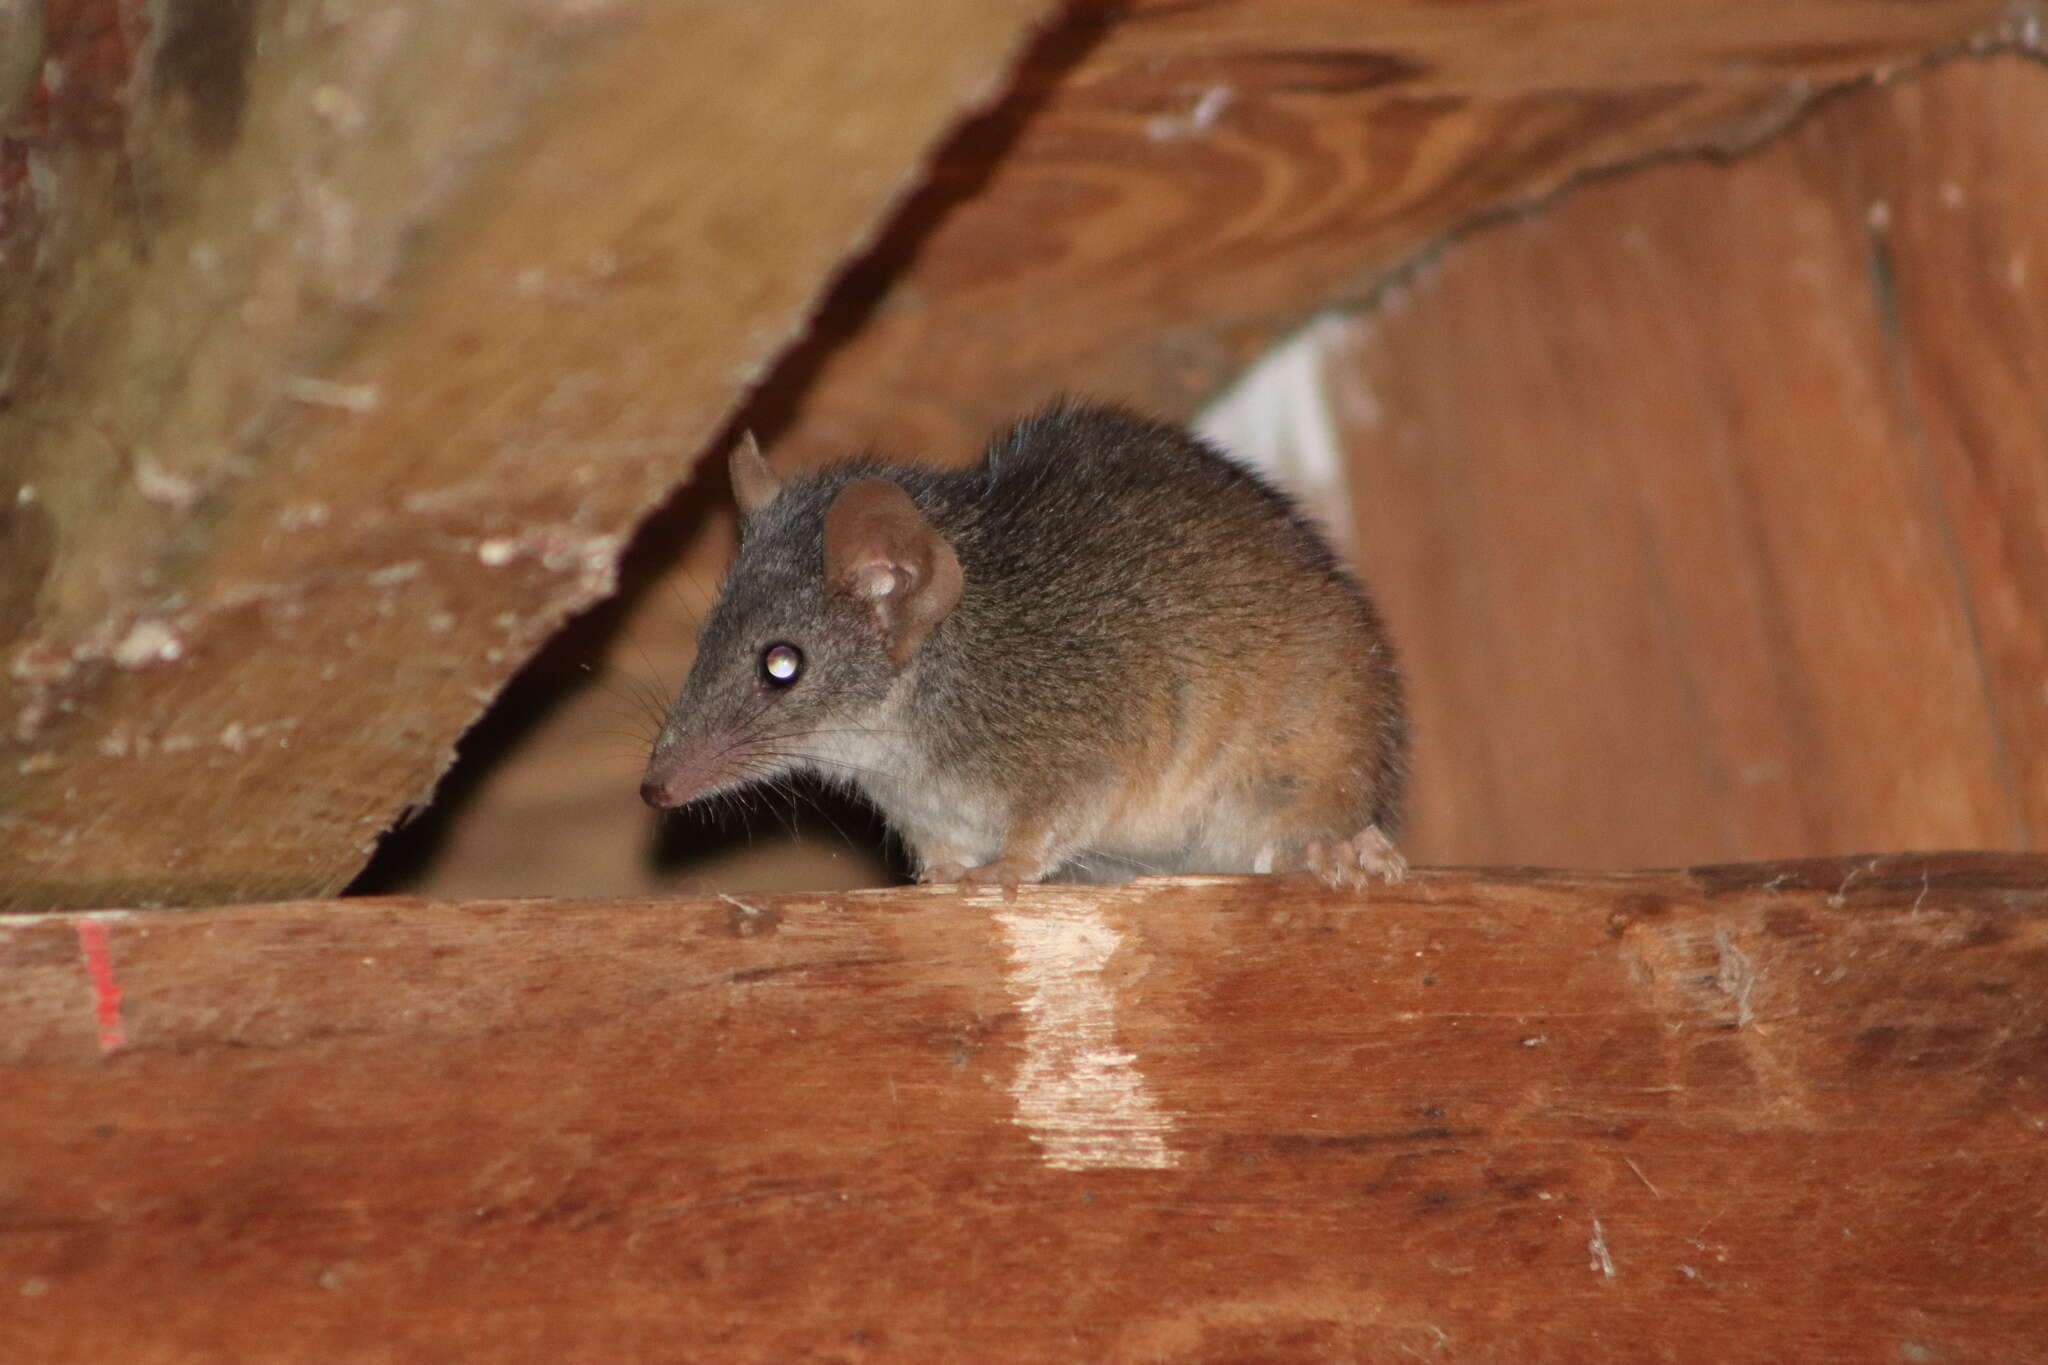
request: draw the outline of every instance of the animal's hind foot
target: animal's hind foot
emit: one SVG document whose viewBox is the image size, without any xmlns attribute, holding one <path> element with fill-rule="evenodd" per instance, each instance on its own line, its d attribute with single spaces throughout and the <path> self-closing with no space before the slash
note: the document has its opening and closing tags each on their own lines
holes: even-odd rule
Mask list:
<svg viewBox="0 0 2048 1365">
<path fill-rule="evenodd" d="M 1407 861 L 1386 834 L 1375 823 L 1348 839 L 1310 841 L 1302 854 L 1307 869 L 1328 887 L 1346 890 L 1362 890 L 1374 880 L 1389 883 L 1402 881 L 1407 871 Z"/>
<path fill-rule="evenodd" d="M 919 879 L 928 884 L 951 884 L 966 887 L 993 887 L 1001 890 L 1006 900 L 1015 900 L 1019 885 L 1038 881 L 1043 871 L 1028 859 L 1012 855 L 1001 857 L 983 865 L 965 865 L 955 862 L 946 862 L 927 866 Z"/>
</svg>

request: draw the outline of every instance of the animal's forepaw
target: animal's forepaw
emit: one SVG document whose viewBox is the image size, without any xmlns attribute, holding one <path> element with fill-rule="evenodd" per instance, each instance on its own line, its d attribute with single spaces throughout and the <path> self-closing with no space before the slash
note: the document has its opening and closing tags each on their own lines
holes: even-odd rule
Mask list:
<svg viewBox="0 0 2048 1365">
<path fill-rule="evenodd" d="M 924 884 L 949 884 L 962 882 L 969 870 L 966 866 L 958 862 L 947 861 L 929 865 L 923 868 L 919 874 L 918 880 Z"/>
<path fill-rule="evenodd" d="M 1402 881 L 1408 868 L 1405 858 L 1377 825 L 1371 825 L 1349 839 L 1310 842 L 1303 853 L 1307 869 L 1326 885 L 1336 889 L 1361 890 L 1374 880 L 1390 883 Z"/>
<path fill-rule="evenodd" d="M 1019 884 L 1037 880 L 1040 872 L 1022 859 L 1006 856 L 982 865 L 966 869 L 960 880 L 967 885 L 1001 887 L 1006 902 L 1015 900 Z"/>
</svg>

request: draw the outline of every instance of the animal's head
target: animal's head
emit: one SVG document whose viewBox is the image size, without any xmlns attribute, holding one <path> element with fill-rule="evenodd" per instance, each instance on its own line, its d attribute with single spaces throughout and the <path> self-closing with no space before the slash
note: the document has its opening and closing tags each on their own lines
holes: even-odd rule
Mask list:
<svg viewBox="0 0 2048 1365">
<path fill-rule="evenodd" d="M 743 523 L 740 550 L 719 599 L 704 625 L 692 669 L 654 744 L 641 793 L 650 806 L 671 807 L 813 766 L 829 778 L 857 780 L 844 755 L 882 726 L 884 702 L 930 633 L 957 605 L 964 581 L 951 544 L 932 526 L 903 487 L 888 478 L 831 470 L 783 481 L 772 472 L 749 435 L 733 452 L 729 468 Z"/>
</svg>

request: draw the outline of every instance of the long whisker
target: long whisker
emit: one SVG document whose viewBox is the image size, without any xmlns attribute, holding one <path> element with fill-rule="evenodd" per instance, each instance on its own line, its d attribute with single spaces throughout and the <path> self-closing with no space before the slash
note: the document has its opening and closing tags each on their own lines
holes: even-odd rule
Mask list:
<svg viewBox="0 0 2048 1365">
<path fill-rule="evenodd" d="M 908 738 L 912 732 L 899 730 L 875 729 L 859 727 L 841 729 L 792 729 L 772 737 L 776 739 L 805 738 L 847 735 L 882 736 Z"/>
<path fill-rule="evenodd" d="M 580 666 L 599 687 L 616 699 L 641 707 L 650 709 L 651 693 L 645 690 L 647 685 L 640 679 L 630 674 L 599 673 L 586 663 Z M 631 689 L 622 691 L 622 685 Z"/>
<path fill-rule="evenodd" d="M 660 690 L 661 694 L 667 696 L 674 696 L 676 692 L 659 669 L 655 667 L 641 642 L 637 638 L 630 641 L 634 650 Z"/>
<path fill-rule="evenodd" d="M 841 760 L 824 758 L 811 755 L 802 755 L 770 750 L 762 750 L 764 756 L 805 764 L 818 764 L 855 773 L 880 777 L 887 776 L 882 770 Z"/>
<path fill-rule="evenodd" d="M 843 844 L 850 848 L 859 847 L 858 843 L 834 817 L 814 791 L 806 791 L 802 793 L 816 815 L 826 823 L 840 839 Z"/>
<path fill-rule="evenodd" d="M 585 665 L 585 672 L 591 672 L 592 680 L 611 697 L 626 707 L 628 714 L 646 723 L 647 731 L 638 737 L 644 742 L 650 742 L 659 731 L 666 718 L 664 709 L 651 698 L 641 680 L 629 675 L 620 675 L 620 681 L 630 685 L 631 690 L 625 690 L 610 676 L 593 672 Z"/>
<path fill-rule="evenodd" d="M 685 569 L 684 578 L 697 592 L 704 604 L 701 613 L 708 613 L 717 600 L 717 593 L 695 568 Z"/>
<path fill-rule="evenodd" d="M 780 776 L 767 779 L 765 788 L 777 798 L 766 806 L 782 825 L 785 831 L 792 840 L 799 838 L 793 810 L 794 798 L 786 783 Z"/>
<path fill-rule="evenodd" d="M 671 598 L 680 610 L 693 633 L 701 625 L 702 613 L 684 598 L 674 575 L 663 575 L 663 583 Z M 695 574 L 684 575 L 694 581 Z"/>
<path fill-rule="evenodd" d="M 612 729 L 595 729 L 576 732 L 574 738 L 579 745 L 589 744 L 608 759 L 631 760 L 637 764 L 645 761 L 648 747 L 646 737 L 638 732 Z M 610 741 L 600 747 L 596 741 Z M 614 747 L 622 742 L 625 747 Z"/>
</svg>

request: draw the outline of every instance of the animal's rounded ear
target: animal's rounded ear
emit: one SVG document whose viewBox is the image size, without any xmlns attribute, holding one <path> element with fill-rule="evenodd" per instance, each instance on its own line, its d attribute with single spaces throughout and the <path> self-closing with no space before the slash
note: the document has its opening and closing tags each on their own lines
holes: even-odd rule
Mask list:
<svg viewBox="0 0 2048 1365">
<path fill-rule="evenodd" d="M 729 459 L 729 473 L 734 496 L 743 519 L 752 517 L 774 500 L 781 490 L 782 482 L 767 463 L 752 432 L 747 430 L 733 449 Z"/>
<path fill-rule="evenodd" d="M 907 661 L 927 636 L 958 604 L 965 579 L 951 543 L 929 522 L 900 484 L 876 477 L 853 483 L 837 495 L 826 515 L 823 535 L 826 585 L 833 592 L 852 599 L 869 611 L 885 636 L 890 654 L 899 664 Z"/>
</svg>

